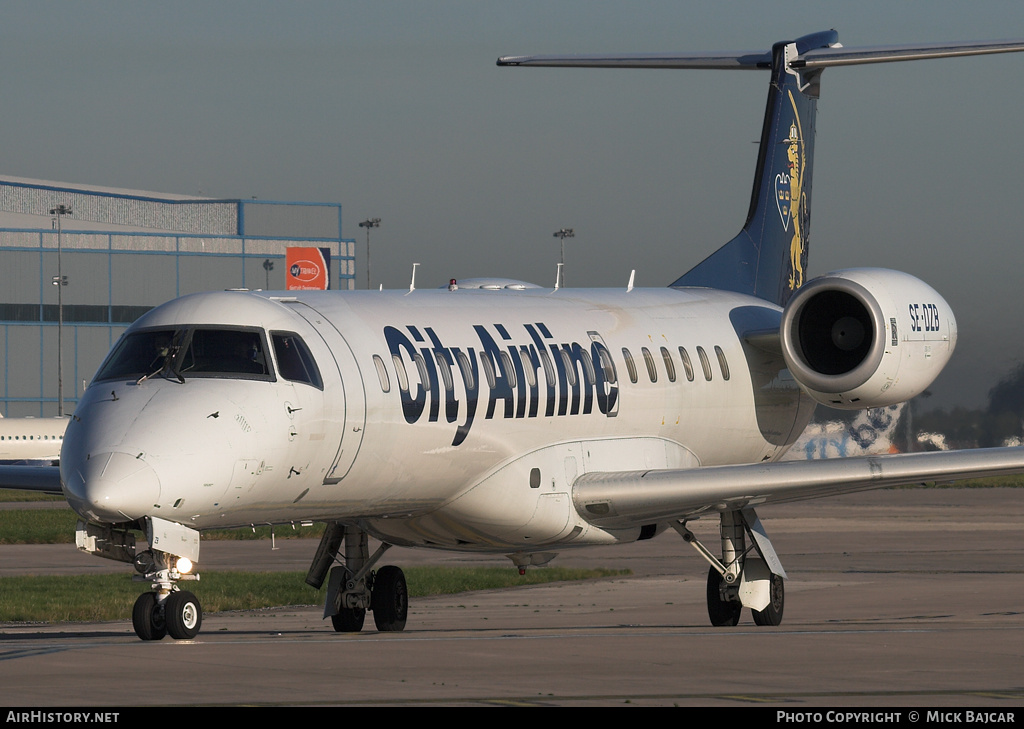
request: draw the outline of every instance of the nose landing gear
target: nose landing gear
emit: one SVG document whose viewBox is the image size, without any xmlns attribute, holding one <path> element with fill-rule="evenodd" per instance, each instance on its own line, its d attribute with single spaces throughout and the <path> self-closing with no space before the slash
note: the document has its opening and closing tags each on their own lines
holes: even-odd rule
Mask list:
<svg viewBox="0 0 1024 729">
<path fill-rule="evenodd" d="M 177 640 L 191 640 L 199 633 L 202 622 L 202 611 L 199 601 L 192 592 L 175 590 L 164 596 L 155 591 L 143 593 L 137 600 L 133 608 L 132 619 L 134 629 L 138 637 L 145 641 L 163 639 L 167 634 Z"/>
<path fill-rule="evenodd" d="M 152 591 L 144 593 L 136 600 L 132 613 L 133 627 L 138 637 L 144 641 L 159 640 L 168 635 L 177 640 L 191 640 L 199 633 L 202 623 L 202 608 L 194 593 L 178 589 L 177 581 L 185 579 L 198 579 L 198 575 L 184 574 L 176 567 L 166 566 L 171 555 L 152 550 L 138 555 L 135 560 L 136 569 L 142 574 L 138 578 L 152 583 Z"/>
<path fill-rule="evenodd" d="M 199 531 L 183 525 L 154 517 L 147 517 L 141 521 L 116 525 L 101 525 L 79 521 L 76 530 L 76 545 L 80 551 L 121 562 L 131 563 L 139 574 L 134 576 L 134 580 L 149 582 L 152 590 L 141 594 L 132 608 L 132 622 L 136 635 L 143 641 L 161 640 L 168 635 L 177 640 L 195 639 L 202 625 L 202 608 L 195 595 L 178 587 L 178 581 L 198 580 L 199 576 L 192 573 L 193 563 L 199 559 Z M 135 538 L 130 529 L 144 529 L 150 549 L 136 554 Z M 160 548 L 175 549 L 175 554 L 164 551 Z"/>
</svg>

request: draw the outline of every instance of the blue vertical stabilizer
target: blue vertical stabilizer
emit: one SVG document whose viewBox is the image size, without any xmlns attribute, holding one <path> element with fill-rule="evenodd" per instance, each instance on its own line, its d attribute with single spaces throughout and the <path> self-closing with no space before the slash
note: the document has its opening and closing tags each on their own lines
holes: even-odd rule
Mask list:
<svg viewBox="0 0 1024 729">
<path fill-rule="evenodd" d="M 811 193 L 816 107 L 821 72 L 827 67 L 1016 52 L 1024 52 L 1024 39 L 939 43 L 884 45 L 848 49 L 839 44 L 837 31 L 829 30 L 774 44 L 772 50 L 685 53 L 507 56 L 498 59 L 498 66 L 601 68 L 709 69 L 718 70 L 771 70 L 771 80 L 750 207 L 742 232 L 670 285 L 675 287 L 694 286 L 715 288 L 750 294 L 783 306 L 804 282 L 808 258 Z"/>
<path fill-rule="evenodd" d="M 836 44 L 839 38 L 834 30 L 803 37 L 793 42 L 776 43 L 772 49 L 771 80 L 750 207 L 745 225 L 739 234 L 671 285 L 709 287 L 747 293 L 781 305 L 803 284 L 808 259 L 811 189 L 817 92 L 821 69 L 795 69 L 791 59 L 809 50 Z"/>
</svg>

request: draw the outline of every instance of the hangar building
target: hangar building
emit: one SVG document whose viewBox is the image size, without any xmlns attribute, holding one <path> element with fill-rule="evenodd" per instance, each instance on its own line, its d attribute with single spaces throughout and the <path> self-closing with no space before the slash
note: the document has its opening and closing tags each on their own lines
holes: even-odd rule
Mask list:
<svg viewBox="0 0 1024 729">
<path fill-rule="evenodd" d="M 341 238 L 341 205 L 336 203 L 295 203 L 201 198 L 5 177 L 0 177 L 0 382 L 0 412 L 5 416 L 47 416 L 58 414 L 58 343 L 61 339 L 64 412 L 69 413 L 111 346 L 130 323 L 154 306 L 187 293 L 232 288 L 285 289 L 285 249 L 294 246 L 326 248 L 330 251 L 331 288 L 354 289 L 354 241 Z M 62 292 L 63 327 L 59 327 L 57 271 L 67 280 Z M 53 214 L 63 205 L 68 214 Z"/>
</svg>

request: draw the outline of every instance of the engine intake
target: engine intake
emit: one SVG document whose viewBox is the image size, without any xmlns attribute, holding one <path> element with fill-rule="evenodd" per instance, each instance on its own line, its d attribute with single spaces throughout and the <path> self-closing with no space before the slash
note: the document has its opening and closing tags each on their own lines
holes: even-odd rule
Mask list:
<svg viewBox="0 0 1024 729">
<path fill-rule="evenodd" d="M 780 333 L 784 357 L 791 374 L 816 401 L 833 407 L 846 408 L 878 407 L 908 400 L 928 387 L 946 364 L 956 342 L 956 323 L 947 303 L 930 286 L 907 274 L 881 269 L 848 269 L 814 279 L 796 293 L 784 310 Z"/>
</svg>

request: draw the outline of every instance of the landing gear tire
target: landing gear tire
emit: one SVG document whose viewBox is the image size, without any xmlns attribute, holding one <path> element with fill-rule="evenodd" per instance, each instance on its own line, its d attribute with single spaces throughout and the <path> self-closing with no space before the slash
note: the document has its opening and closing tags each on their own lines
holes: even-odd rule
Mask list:
<svg viewBox="0 0 1024 729">
<path fill-rule="evenodd" d="M 784 582 L 782 577 L 776 574 L 772 574 L 770 582 L 770 599 L 769 603 L 764 610 L 758 611 L 752 611 L 754 622 L 760 626 L 776 626 L 781 624 L 783 615 L 784 601 Z"/>
<path fill-rule="evenodd" d="M 164 613 L 167 631 L 175 640 L 186 640 L 195 638 L 200 629 L 202 621 L 202 611 L 198 600 L 192 593 L 185 591 L 175 591 L 170 594 L 165 602 Z"/>
<path fill-rule="evenodd" d="M 374 579 L 371 597 L 371 608 L 373 613 L 375 625 L 379 631 L 386 632 L 403 631 L 406 625 L 408 608 L 408 593 L 406 580 L 403 572 L 400 568 L 388 565 L 382 568 L 377 572 Z"/>
<path fill-rule="evenodd" d="M 331 616 L 333 627 L 336 632 L 344 632 L 348 633 L 361 631 L 364 624 L 366 610 L 363 608 L 343 608 L 336 614 Z"/>
<path fill-rule="evenodd" d="M 709 618 L 713 626 L 734 626 L 738 624 L 742 609 L 741 603 L 732 601 L 722 601 L 720 587 L 723 578 L 718 571 L 712 567 L 709 571 L 707 585 L 707 602 Z"/>
<path fill-rule="evenodd" d="M 132 621 L 135 632 L 140 639 L 146 641 L 163 639 L 167 633 L 167 628 L 162 609 L 159 604 L 156 592 L 148 592 L 140 595 L 134 605 L 132 613 Z"/>
</svg>

